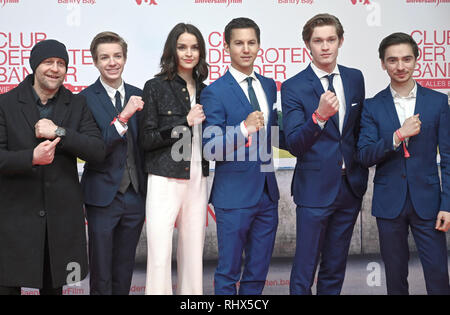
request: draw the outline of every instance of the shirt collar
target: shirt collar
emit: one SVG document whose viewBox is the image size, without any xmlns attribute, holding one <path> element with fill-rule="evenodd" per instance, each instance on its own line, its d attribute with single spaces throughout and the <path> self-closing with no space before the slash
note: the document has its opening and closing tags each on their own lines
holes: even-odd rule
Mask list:
<svg viewBox="0 0 450 315">
<path fill-rule="evenodd" d="M 118 89 L 115 89 L 103 81 L 101 77 L 100 76 L 100 81 L 103 86 L 105 89 L 108 95 L 111 99 L 114 99 L 116 93 L 118 90 L 122 98 L 125 98 L 125 94 L 124 83 L 123 79 Z"/>
<path fill-rule="evenodd" d="M 48 105 L 52 103 L 56 99 L 59 94 L 60 89 L 59 88 L 56 94 L 55 92 L 55 94 L 52 98 L 48 99 L 46 105 L 42 104 L 41 100 L 39 96 L 35 90 L 34 87 L 31 87 L 31 88 L 35 102 L 37 105 L 42 106 Z"/>
<path fill-rule="evenodd" d="M 247 77 L 251 77 L 255 80 L 257 80 L 257 78 L 254 71 L 249 75 L 247 75 L 234 68 L 234 67 L 230 65 L 229 70 L 232 75 L 239 84 L 247 79 Z"/>
<path fill-rule="evenodd" d="M 334 69 L 331 73 L 328 73 L 320 69 L 312 62 L 311 63 L 311 67 L 314 72 L 319 79 L 320 79 L 331 74 L 340 75 L 339 69 L 337 63 Z"/>
<path fill-rule="evenodd" d="M 392 85 L 390 85 L 390 90 L 393 98 L 404 98 L 402 99 L 416 98 L 417 92 L 417 85 L 415 81 L 414 82 L 414 86 L 413 88 L 408 95 L 409 96 L 403 97 L 398 93 L 398 92 L 393 89 Z"/>
</svg>

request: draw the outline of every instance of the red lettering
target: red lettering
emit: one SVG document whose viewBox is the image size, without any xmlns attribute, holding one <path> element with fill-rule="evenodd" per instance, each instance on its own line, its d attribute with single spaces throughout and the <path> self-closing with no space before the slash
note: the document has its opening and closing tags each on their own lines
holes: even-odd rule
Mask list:
<svg viewBox="0 0 450 315">
<path fill-rule="evenodd" d="M 85 65 L 92 65 L 93 63 L 92 57 L 90 53 L 90 50 L 86 49 L 83 49 L 82 52 L 82 64 Z"/>
<path fill-rule="evenodd" d="M 211 47 L 217 47 L 222 46 L 222 41 L 219 39 L 217 42 L 217 44 L 214 44 L 212 38 L 213 36 L 217 36 L 218 34 L 219 38 L 221 37 L 221 33 L 217 32 L 213 32 L 209 34 L 208 38 L 208 42 Z"/>
</svg>

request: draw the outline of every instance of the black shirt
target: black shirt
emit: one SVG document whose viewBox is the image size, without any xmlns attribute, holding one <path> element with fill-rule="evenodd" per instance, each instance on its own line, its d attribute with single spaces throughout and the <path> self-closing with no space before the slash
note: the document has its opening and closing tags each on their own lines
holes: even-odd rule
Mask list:
<svg viewBox="0 0 450 315">
<path fill-rule="evenodd" d="M 58 96 L 59 92 L 59 89 L 58 91 L 52 98 L 48 100 L 46 104 L 42 104 L 40 98 L 36 92 L 34 88 L 32 88 L 32 90 L 35 102 L 36 102 L 40 117 L 40 119 L 51 119 L 53 112 L 54 105 Z"/>
</svg>

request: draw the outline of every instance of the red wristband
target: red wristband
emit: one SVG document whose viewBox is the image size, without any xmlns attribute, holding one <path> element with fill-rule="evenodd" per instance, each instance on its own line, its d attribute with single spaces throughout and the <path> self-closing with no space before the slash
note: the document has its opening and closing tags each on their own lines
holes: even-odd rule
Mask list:
<svg viewBox="0 0 450 315">
<path fill-rule="evenodd" d="M 398 128 L 395 132 L 395 133 L 400 140 L 402 143 L 403 141 L 403 146 L 404 156 L 405 158 L 409 158 L 410 157 L 410 153 L 408 151 L 406 146 L 405 139 L 401 134 Z"/>
<path fill-rule="evenodd" d="M 327 117 L 327 119 L 323 117 L 319 114 L 317 110 L 314 112 L 314 113 L 317 118 L 322 121 L 327 121 L 328 119 Z"/>
<path fill-rule="evenodd" d="M 315 112 L 313 112 L 312 117 L 312 119 L 315 124 L 319 124 L 318 123 Z"/>
<path fill-rule="evenodd" d="M 252 142 L 252 137 L 249 133 L 248 136 L 247 140 L 248 138 L 248 140 L 246 144 L 245 143 L 245 147 L 250 147 Z M 243 121 L 245 129 L 247 130 L 247 134 L 248 133 L 248 129 L 246 124 L 245 121 Z"/>
<path fill-rule="evenodd" d="M 398 137 L 401 142 L 405 141 L 404 140 L 404 139 L 399 130 L 398 128 L 395 132 L 395 133 Z"/>
<path fill-rule="evenodd" d="M 129 119 L 123 119 L 125 118 L 121 117 L 120 113 L 117 117 L 117 118 L 121 123 L 126 124 L 127 124 L 128 120 Z"/>
</svg>

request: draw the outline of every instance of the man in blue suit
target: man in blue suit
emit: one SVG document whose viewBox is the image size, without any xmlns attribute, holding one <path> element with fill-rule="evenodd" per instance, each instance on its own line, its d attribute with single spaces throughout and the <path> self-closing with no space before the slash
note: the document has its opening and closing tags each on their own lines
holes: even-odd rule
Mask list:
<svg viewBox="0 0 450 315">
<path fill-rule="evenodd" d="M 290 294 L 310 294 L 317 266 L 321 258 L 317 286 L 317 294 L 340 294 L 344 278 L 348 253 L 354 225 L 361 207 L 362 198 L 366 190 L 368 171 L 354 160 L 359 130 L 360 115 L 365 94 L 363 74 L 358 70 L 349 68 L 337 64 L 338 51 L 343 42 L 343 28 L 337 17 L 327 14 L 319 14 L 310 19 L 303 28 L 303 39 L 312 56 L 312 62 L 307 68 L 283 83 L 281 90 L 284 132 L 288 149 L 297 159 L 292 185 L 292 192 L 297 209 L 297 222 L 296 251 L 291 273 L 290 286 Z"/>
<path fill-rule="evenodd" d="M 125 295 L 129 293 L 134 265 L 136 248 L 144 222 L 146 183 L 143 171 L 143 154 L 138 145 L 138 119 L 135 114 L 143 108 L 142 90 L 123 82 L 122 75 L 127 55 L 127 44 L 120 36 L 112 32 L 103 32 L 95 36 L 91 44 L 91 52 L 95 65 L 100 73 L 100 79 L 80 93 L 86 96 L 88 105 L 102 133 L 106 146 L 106 158 L 102 164 L 86 163 L 81 181 L 88 222 L 90 269 L 90 294 L 116 294 Z"/>
<path fill-rule="evenodd" d="M 253 66 L 260 46 L 260 30 L 255 22 L 247 18 L 235 18 L 225 27 L 225 49 L 231 58 L 231 66 L 225 75 L 203 90 L 201 100 L 206 117 L 203 134 L 204 154 L 206 159 L 215 160 L 215 175 L 210 200 L 214 206 L 216 215 L 219 259 L 214 279 L 215 293 L 224 295 L 237 294 L 237 282 L 240 281 L 239 294 L 252 295 L 259 294 L 263 291 L 273 249 L 278 222 L 278 205 L 279 193 L 273 167 L 271 147 L 278 139 L 278 128 L 270 128 L 277 124 L 277 116 L 275 107 L 277 90 L 274 80 L 262 76 L 254 72 Z M 245 251 L 244 269 L 241 274 L 242 255 Z"/>
<path fill-rule="evenodd" d="M 394 33 L 383 39 L 379 47 L 379 55 L 382 67 L 388 74 L 391 80 L 390 85 L 373 98 L 366 100 L 361 119 L 361 130 L 358 146 L 358 156 L 361 162 L 368 167 L 376 165 L 372 206 L 372 213 L 377 219 L 381 253 L 385 266 L 388 294 L 408 294 L 408 264 L 409 254 L 407 236 L 410 227 L 415 240 L 424 271 L 427 293 L 432 294 L 450 294 L 445 232 L 450 228 L 450 116 L 447 95 L 422 87 L 412 78 L 419 53 L 417 44 L 410 35 L 403 33 Z M 437 149 L 439 145 L 442 187 L 441 191 L 437 162 Z"/>
</svg>

